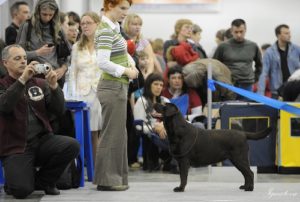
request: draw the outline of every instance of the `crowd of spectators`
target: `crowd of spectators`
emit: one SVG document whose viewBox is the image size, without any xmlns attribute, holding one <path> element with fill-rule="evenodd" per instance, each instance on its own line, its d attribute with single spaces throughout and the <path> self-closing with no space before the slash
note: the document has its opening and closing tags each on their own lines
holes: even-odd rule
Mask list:
<svg viewBox="0 0 300 202">
<path fill-rule="evenodd" d="M 64 109 L 64 98 L 78 99 L 89 104 L 95 169 L 94 183 L 99 191 L 123 191 L 128 189 L 128 170 L 142 168 L 146 171 L 156 171 L 161 169 L 168 172 L 176 172 L 176 164 L 172 162 L 167 150 L 161 148 L 153 142 L 153 136 L 162 140 L 167 140 L 167 134 L 161 121 L 152 117 L 154 103 L 174 102 L 189 122 L 195 117 L 201 116 L 206 103 L 207 76 L 207 66 L 212 64 L 214 78 L 243 89 L 278 99 L 295 100 L 299 95 L 291 95 L 287 87 L 298 81 L 300 64 L 300 47 L 291 42 L 290 27 L 283 23 L 275 28 L 276 41 L 272 45 L 268 44 L 260 47 L 254 42 L 246 38 L 247 26 L 245 20 L 238 18 L 232 20 L 229 28 L 219 30 L 216 34 L 216 46 L 208 55 L 201 43 L 201 34 L 204 30 L 190 19 L 183 18 L 176 21 L 174 25 L 174 32 L 168 40 L 145 38 L 142 33 L 143 19 L 137 14 L 129 12 L 133 0 L 104 0 L 101 13 L 88 12 L 80 16 L 75 12 L 61 12 L 55 0 L 38 0 L 34 8 L 30 8 L 26 2 L 20 1 L 13 4 L 10 11 L 12 22 L 5 30 L 5 39 L 0 41 L 2 59 L 0 65 L 0 141 L 10 135 L 11 146 L 0 147 L 0 157 L 4 166 L 6 182 L 5 191 L 17 198 L 24 198 L 34 191 L 36 184 L 48 194 L 60 194 L 55 185 L 56 180 L 67 165 L 78 153 L 78 146 L 76 141 L 53 133 L 50 122 L 54 121 Z M 243 97 L 217 88 L 218 94 L 213 101 L 239 100 L 250 101 Z M 141 129 L 137 134 L 135 125 L 138 121 L 142 121 L 142 140 L 143 150 L 142 161 L 138 157 Z M 17 123 L 19 113 L 24 113 L 21 121 L 29 123 L 18 127 L 23 131 L 12 132 L 13 123 Z M 41 74 L 34 68 L 38 64 L 46 64 L 51 69 Z M 17 174 L 13 171 L 16 166 L 29 174 L 25 177 L 17 179 Z M 41 168 L 33 173 L 28 171 L 40 163 Z M 33 160 L 29 167 L 24 167 L 21 162 Z M 53 149 L 45 149 L 43 144 L 48 145 L 47 140 Z M 41 150 L 43 154 L 37 154 L 36 150 Z M 6 124 L 8 117 L 12 124 Z M 22 184 L 23 180 L 30 183 Z M 189 77 L 195 71 L 194 77 Z M 3 131 L 4 124 L 7 129 Z"/>
</svg>

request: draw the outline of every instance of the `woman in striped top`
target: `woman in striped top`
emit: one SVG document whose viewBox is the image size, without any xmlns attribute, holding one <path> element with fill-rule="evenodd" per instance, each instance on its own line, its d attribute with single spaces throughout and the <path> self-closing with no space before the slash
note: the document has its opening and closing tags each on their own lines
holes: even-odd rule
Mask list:
<svg viewBox="0 0 300 202">
<path fill-rule="evenodd" d="M 102 107 L 102 117 L 103 121 L 101 138 L 97 150 L 95 166 L 95 173 L 94 182 L 97 186 L 97 190 L 106 191 L 123 191 L 129 189 L 128 182 L 127 144 L 126 119 L 127 111 L 127 95 L 129 79 L 134 79 L 138 77 L 138 72 L 132 59 L 128 53 L 125 39 L 121 36 L 119 22 L 125 18 L 133 0 L 104 0 L 104 13 L 101 22 L 96 31 L 95 38 L 95 45 L 98 67 L 104 70 L 98 85 L 97 94 Z"/>
</svg>

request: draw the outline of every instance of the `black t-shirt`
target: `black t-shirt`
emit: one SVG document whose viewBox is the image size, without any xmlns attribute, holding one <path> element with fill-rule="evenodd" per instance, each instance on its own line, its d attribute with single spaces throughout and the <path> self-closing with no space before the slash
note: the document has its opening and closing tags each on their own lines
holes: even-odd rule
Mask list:
<svg viewBox="0 0 300 202">
<path fill-rule="evenodd" d="M 5 33 L 5 41 L 6 45 L 8 45 L 15 44 L 16 42 L 17 35 L 18 33 L 19 27 L 13 23 L 12 23 L 6 28 Z"/>
<path fill-rule="evenodd" d="M 281 67 L 282 75 L 283 83 L 287 81 L 287 80 L 290 76 L 290 72 L 289 71 L 287 59 L 288 49 L 289 48 L 288 43 L 285 50 L 281 50 L 278 45 L 278 42 L 277 44 L 278 49 L 280 56 L 281 63 Z"/>
</svg>

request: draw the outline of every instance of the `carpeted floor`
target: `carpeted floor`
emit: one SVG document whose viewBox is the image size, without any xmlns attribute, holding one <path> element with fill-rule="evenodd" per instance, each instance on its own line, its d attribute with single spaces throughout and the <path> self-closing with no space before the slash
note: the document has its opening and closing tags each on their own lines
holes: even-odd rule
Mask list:
<svg viewBox="0 0 300 202">
<path fill-rule="evenodd" d="M 153 173 L 149 173 L 138 170 L 130 172 L 130 189 L 123 192 L 108 192 L 96 191 L 96 186 L 91 184 L 90 182 L 86 182 L 83 188 L 61 191 L 61 195 L 57 196 L 51 196 L 45 195 L 41 192 L 35 192 L 27 199 L 22 201 L 36 202 L 34 201 L 51 202 L 83 201 L 112 202 L 171 202 L 190 202 L 194 201 L 201 202 L 254 202 L 252 201 L 262 202 L 266 201 L 271 202 L 300 202 L 300 175 L 261 174 L 255 174 L 255 187 L 253 192 L 247 192 L 243 191 L 238 188 L 243 182 L 243 177 L 234 167 L 206 167 L 204 168 L 190 169 L 188 184 L 184 193 L 176 193 L 172 191 L 175 186 L 179 185 L 179 175 L 170 174 L 159 172 Z M 0 201 L 11 202 L 20 200 L 14 200 L 11 196 L 7 196 L 1 192 Z M 251 169 L 256 173 L 256 167 Z"/>
</svg>

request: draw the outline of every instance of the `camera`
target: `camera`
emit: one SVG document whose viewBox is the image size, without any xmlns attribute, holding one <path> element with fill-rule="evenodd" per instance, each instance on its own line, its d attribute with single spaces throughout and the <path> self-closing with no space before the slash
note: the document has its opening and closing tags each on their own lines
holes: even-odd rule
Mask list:
<svg viewBox="0 0 300 202">
<path fill-rule="evenodd" d="M 45 64 L 37 64 L 33 66 L 35 67 L 34 68 L 37 74 L 46 74 L 50 71 L 51 67 L 49 65 Z"/>
</svg>

